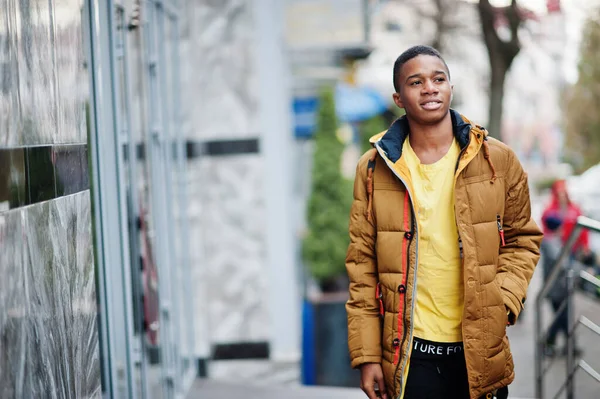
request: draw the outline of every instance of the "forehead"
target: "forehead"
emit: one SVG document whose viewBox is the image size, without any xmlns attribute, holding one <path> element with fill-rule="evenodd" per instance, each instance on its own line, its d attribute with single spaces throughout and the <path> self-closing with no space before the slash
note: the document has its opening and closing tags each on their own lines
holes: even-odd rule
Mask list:
<svg viewBox="0 0 600 399">
<path fill-rule="evenodd" d="M 405 63 L 402 67 L 400 73 L 401 77 L 405 77 L 417 74 L 429 75 L 437 71 L 444 71 L 448 73 L 447 67 L 441 59 L 435 56 L 429 55 L 418 55 Z"/>
</svg>

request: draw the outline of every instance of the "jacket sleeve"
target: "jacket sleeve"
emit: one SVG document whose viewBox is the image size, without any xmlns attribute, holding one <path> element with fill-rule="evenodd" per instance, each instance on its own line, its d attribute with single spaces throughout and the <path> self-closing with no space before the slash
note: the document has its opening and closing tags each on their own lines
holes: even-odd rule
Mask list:
<svg viewBox="0 0 600 399">
<path fill-rule="evenodd" d="M 348 249 L 346 259 L 346 267 L 349 278 L 349 298 L 346 304 L 348 323 L 348 341 L 351 363 L 353 369 L 364 363 L 380 363 L 382 354 L 381 343 L 381 327 L 379 315 L 379 308 L 376 296 L 376 287 L 378 279 L 377 273 L 375 249 L 376 231 L 374 223 L 367 219 L 367 206 L 368 202 L 366 185 L 367 169 L 367 159 L 363 155 L 358 165 L 354 185 L 354 199 L 351 208 L 349 226 L 350 243 Z"/>
<path fill-rule="evenodd" d="M 503 226 L 505 234 L 505 246 L 500 247 L 498 270 L 496 278 L 502 290 L 505 305 L 510 312 L 509 317 L 509 323 L 514 324 L 522 309 L 526 299 L 527 289 L 540 255 L 540 246 L 543 234 L 531 216 L 531 207 L 527 176 L 515 154 L 510 150 L 506 175 L 507 183 L 507 188 Z"/>
</svg>

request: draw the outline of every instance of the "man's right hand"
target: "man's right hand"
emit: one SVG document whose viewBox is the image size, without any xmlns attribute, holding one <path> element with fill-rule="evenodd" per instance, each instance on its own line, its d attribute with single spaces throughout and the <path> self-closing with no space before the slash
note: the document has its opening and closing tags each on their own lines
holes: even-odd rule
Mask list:
<svg viewBox="0 0 600 399">
<path fill-rule="evenodd" d="M 365 392 L 369 399 L 375 399 L 379 398 L 388 399 L 388 397 L 385 385 L 381 364 L 377 363 L 365 363 L 360 367 L 361 379 L 361 389 Z M 378 387 L 380 396 L 377 396 L 375 389 L 375 384 Z"/>
</svg>

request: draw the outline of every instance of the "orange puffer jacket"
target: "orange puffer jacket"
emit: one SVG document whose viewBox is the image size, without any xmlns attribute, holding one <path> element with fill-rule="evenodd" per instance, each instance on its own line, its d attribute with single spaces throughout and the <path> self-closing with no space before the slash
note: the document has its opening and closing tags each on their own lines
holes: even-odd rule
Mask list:
<svg viewBox="0 0 600 399">
<path fill-rule="evenodd" d="M 463 340 L 471 398 L 476 398 L 511 383 L 514 378 L 513 362 L 505 327 L 515 322 L 525 302 L 527 288 L 538 260 L 542 233 L 531 217 L 527 176 L 513 151 L 497 140 L 487 137 L 487 132 L 451 109 L 455 136 L 461 148 L 455 176 L 455 210 L 457 226 L 463 249 L 464 285 Z M 371 139 L 376 149 L 368 151 L 358 163 L 349 228 L 351 242 L 347 253 L 346 266 L 350 281 L 350 297 L 346 305 L 348 317 L 348 342 L 352 366 L 357 367 L 364 363 L 381 363 L 388 391 L 392 398 L 401 398 L 413 334 L 413 309 L 416 295 L 419 233 L 415 221 L 409 169 L 401 156 L 402 145 L 408 134 L 408 122 L 404 116 L 393 123 L 389 130 Z"/>
</svg>

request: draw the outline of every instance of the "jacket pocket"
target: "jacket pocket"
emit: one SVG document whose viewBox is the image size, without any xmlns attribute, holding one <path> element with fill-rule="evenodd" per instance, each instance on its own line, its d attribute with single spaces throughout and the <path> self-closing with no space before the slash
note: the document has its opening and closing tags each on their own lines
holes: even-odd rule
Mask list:
<svg viewBox="0 0 600 399">
<path fill-rule="evenodd" d="M 388 297 L 391 293 L 389 289 L 383 285 L 381 287 L 383 306 L 383 314 L 381 317 L 381 341 L 384 352 L 384 357 L 388 362 L 392 363 L 394 350 L 393 346 L 394 327 L 395 313 L 389 309 L 390 299 L 393 303 L 393 298 Z"/>
</svg>

